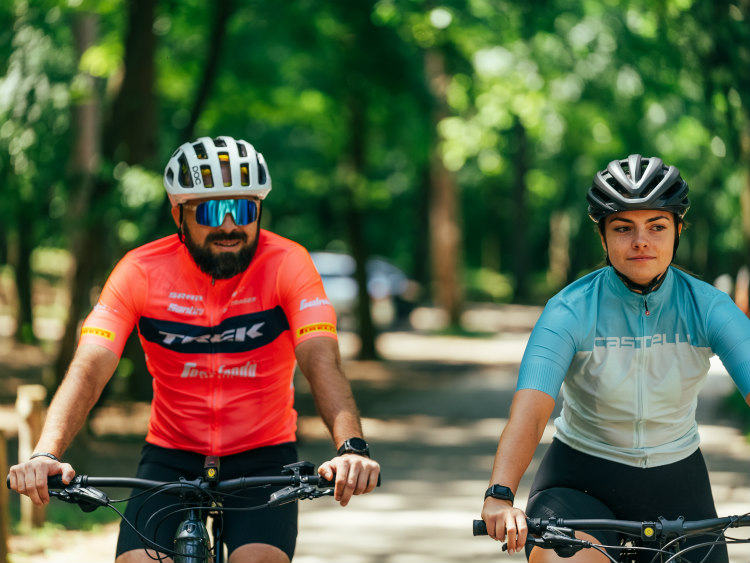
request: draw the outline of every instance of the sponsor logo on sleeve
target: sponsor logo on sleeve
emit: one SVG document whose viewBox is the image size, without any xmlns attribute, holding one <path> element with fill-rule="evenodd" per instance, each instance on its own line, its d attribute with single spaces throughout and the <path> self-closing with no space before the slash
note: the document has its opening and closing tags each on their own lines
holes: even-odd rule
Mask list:
<svg viewBox="0 0 750 563">
<path fill-rule="evenodd" d="M 111 331 L 104 329 L 88 326 L 84 326 L 81 332 L 81 336 L 85 336 L 88 335 L 101 337 L 111 341 L 115 341 L 115 333 Z"/>
<path fill-rule="evenodd" d="M 314 307 L 318 307 L 326 305 L 331 305 L 330 300 L 321 298 L 316 298 L 312 300 L 302 299 L 300 303 L 300 311 L 310 308 Z"/>
<path fill-rule="evenodd" d="M 297 338 L 311 334 L 316 333 L 327 333 L 336 334 L 336 328 L 333 324 L 329 323 L 316 323 L 300 327 L 297 331 Z"/>
</svg>

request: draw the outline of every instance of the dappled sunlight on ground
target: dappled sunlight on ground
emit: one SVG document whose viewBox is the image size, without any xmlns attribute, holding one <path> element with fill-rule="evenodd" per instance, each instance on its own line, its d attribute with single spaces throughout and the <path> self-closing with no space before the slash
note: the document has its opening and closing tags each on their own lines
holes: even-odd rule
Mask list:
<svg viewBox="0 0 750 563">
<path fill-rule="evenodd" d="M 300 532 L 295 562 L 300 563 L 430 563 L 524 561 L 523 555 L 508 556 L 490 538 L 472 536 L 472 520 L 478 518 L 500 432 L 506 423 L 517 370 L 530 329 L 540 310 L 506 309 L 474 311 L 472 331 L 501 327 L 503 314 L 513 315 L 508 330 L 479 337 L 431 335 L 420 331 L 383 333 L 377 343 L 384 362 L 356 362 L 357 336 L 341 333 L 342 354 L 363 418 L 363 425 L 375 458 L 382 464 L 383 484 L 374 494 L 356 498 L 344 509 L 328 497 L 300 504 Z M 701 396 L 699 414 L 704 450 L 720 515 L 737 514 L 750 509 L 750 446 L 721 403 L 733 385 L 720 363 L 712 362 L 711 377 Z M 148 403 L 125 405 L 107 404 L 98 411 L 91 426 L 93 435 L 87 444 L 71 451 L 84 473 L 99 474 L 114 471 L 121 475 L 132 474 L 148 418 Z M 117 526 L 106 525 L 95 532 L 45 532 L 48 536 L 15 536 L 12 541 L 13 563 L 85 561 L 91 563 L 112 562 Z M 317 415 L 304 377 L 295 380 L 299 418 L 300 457 L 318 464 L 335 454 L 327 432 Z M 534 472 L 555 431 L 550 423 L 517 495 L 517 505 L 524 506 Z M 12 433 L 15 415 L 12 400 L 0 405 L 0 425 Z M 731 547 L 732 561 L 750 561 L 750 546 Z M 23 355 L 7 356 L 0 347 L 0 362 L 23 362 Z M 8 372 L 22 378 L 19 366 Z M 44 368 L 36 365 L 28 374 Z M 28 356 L 36 363 L 41 356 Z"/>
</svg>

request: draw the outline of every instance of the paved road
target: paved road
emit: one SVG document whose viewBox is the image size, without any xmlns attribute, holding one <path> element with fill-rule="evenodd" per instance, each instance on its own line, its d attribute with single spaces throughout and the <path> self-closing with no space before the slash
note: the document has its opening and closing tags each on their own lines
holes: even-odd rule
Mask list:
<svg viewBox="0 0 750 563">
<path fill-rule="evenodd" d="M 507 556 L 493 540 L 471 536 L 471 521 L 478 517 L 497 442 L 508 413 L 518 367 L 530 327 L 539 311 L 512 309 L 496 327 L 492 316 L 474 318 L 475 324 L 487 329 L 503 329 L 495 337 L 474 339 L 427 336 L 412 332 L 384 334 L 378 344 L 385 362 L 345 362 L 363 415 L 366 433 L 383 468 L 383 486 L 374 494 L 354 499 L 348 507 L 340 508 L 330 497 L 302 503 L 296 563 L 410 563 L 523 561 L 522 555 Z M 722 400 L 733 384 L 717 363 L 701 398 L 699 413 L 703 443 L 720 515 L 747 512 L 750 499 L 750 447 L 722 407 Z M 109 526 L 97 533 L 67 539 L 68 549 L 54 548 L 33 557 L 16 558 L 19 563 L 79 561 L 82 552 L 91 563 L 112 561 L 115 530 Z M 301 457 L 318 463 L 331 456 L 331 445 L 316 415 L 303 380 L 299 382 Z M 137 431 L 145 423 L 146 411 L 129 412 L 128 430 Z M 341 347 L 349 359 L 356 351 L 356 339 L 344 335 Z M 750 561 L 750 547 L 731 549 L 733 561 Z M 531 466 L 530 476 L 551 437 L 550 427 Z M 518 503 L 524 505 L 531 479 L 526 477 L 518 493 Z M 119 419 L 103 410 L 97 424 Z M 114 446 L 119 456 L 124 455 L 122 445 Z M 100 444 L 96 455 L 107 454 Z"/>
</svg>

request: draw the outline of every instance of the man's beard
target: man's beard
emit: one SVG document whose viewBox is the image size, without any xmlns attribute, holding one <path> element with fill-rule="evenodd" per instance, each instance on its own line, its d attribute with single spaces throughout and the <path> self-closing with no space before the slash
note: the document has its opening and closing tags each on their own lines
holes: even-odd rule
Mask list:
<svg viewBox="0 0 750 563">
<path fill-rule="evenodd" d="M 257 238 L 251 246 L 243 246 L 239 252 L 223 252 L 215 253 L 211 250 L 210 243 L 220 241 L 238 240 L 243 243 L 247 242 L 247 235 L 241 231 L 234 231 L 230 233 L 213 233 L 208 235 L 203 245 L 198 245 L 191 236 L 187 225 L 183 224 L 184 241 L 187 248 L 200 270 L 216 279 L 227 279 L 235 276 L 243 272 L 248 268 L 257 247 Z"/>
</svg>

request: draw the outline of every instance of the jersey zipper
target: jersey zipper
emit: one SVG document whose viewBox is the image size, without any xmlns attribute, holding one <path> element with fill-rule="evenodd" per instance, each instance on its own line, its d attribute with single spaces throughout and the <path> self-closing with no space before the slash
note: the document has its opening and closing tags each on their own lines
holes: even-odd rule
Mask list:
<svg viewBox="0 0 750 563">
<path fill-rule="evenodd" d="M 635 444 L 636 448 L 642 448 L 644 439 L 644 394 L 646 383 L 645 379 L 647 355 L 646 347 L 647 319 L 650 315 L 648 304 L 648 297 L 644 296 L 643 307 L 644 305 L 644 315 L 640 315 L 640 328 L 641 346 L 638 353 L 638 368 L 636 371 L 636 416 L 634 432 L 635 432 Z M 648 460 L 644 459 L 641 464 L 644 468 L 648 466 Z"/>
<path fill-rule="evenodd" d="M 215 279 L 212 278 L 211 285 L 212 287 L 208 294 L 208 300 L 210 300 L 209 315 L 210 334 L 209 365 L 210 380 L 209 387 L 209 447 L 212 453 L 216 452 L 218 432 L 217 428 L 218 424 L 217 417 L 217 395 L 219 392 L 219 382 L 217 378 L 217 365 L 214 339 L 216 327 L 216 320 L 214 317 L 215 305 L 214 301 L 215 291 L 214 292 Z"/>
</svg>

